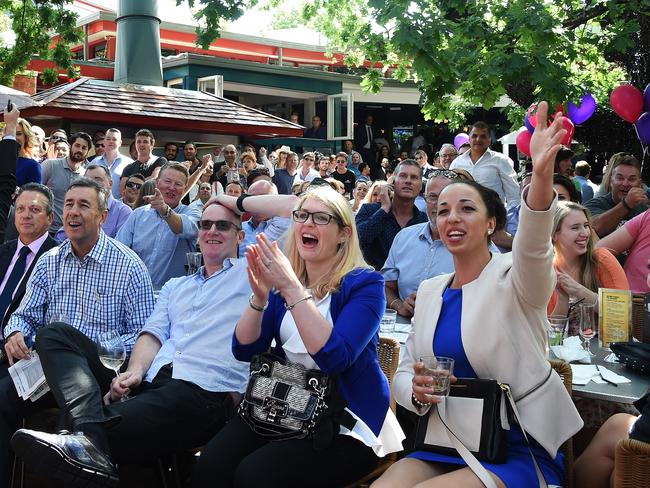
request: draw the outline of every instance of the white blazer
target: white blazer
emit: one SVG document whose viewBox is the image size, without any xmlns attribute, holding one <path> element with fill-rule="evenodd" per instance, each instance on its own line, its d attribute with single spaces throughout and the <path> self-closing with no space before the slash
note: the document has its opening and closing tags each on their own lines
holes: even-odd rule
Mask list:
<svg viewBox="0 0 650 488">
<path fill-rule="evenodd" d="M 477 279 L 462 287 L 461 337 L 468 360 L 479 378 L 494 379 L 510 385 L 525 430 L 546 449 L 553 458 L 561 444 L 581 429 L 583 423 L 558 374 L 549 374 L 550 365 L 546 357 L 547 339 L 547 305 L 555 286 L 555 273 L 552 266 L 553 249 L 550 237 L 556 205 L 556 199 L 547 211 L 532 211 L 522 198 L 519 227 L 514 240 L 512 253 L 494 254 Z M 442 294 L 453 278 L 453 273 L 423 281 L 418 289 L 412 330 L 406 343 L 406 349 L 393 382 L 393 392 L 397 402 L 409 410 L 422 415 L 411 403 L 413 365 L 420 357 L 432 354 L 433 340 L 442 304 Z"/>
</svg>

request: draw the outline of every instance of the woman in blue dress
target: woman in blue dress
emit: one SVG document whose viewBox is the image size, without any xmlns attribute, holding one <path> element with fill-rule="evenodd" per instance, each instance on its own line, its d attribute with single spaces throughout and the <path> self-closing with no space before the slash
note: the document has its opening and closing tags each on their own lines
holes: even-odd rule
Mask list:
<svg viewBox="0 0 650 488">
<path fill-rule="evenodd" d="M 582 422 L 559 376 L 553 373 L 547 360 L 546 305 L 554 289 L 553 253 L 551 232 L 557 199 L 553 189 L 553 165 L 563 135 L 562 116 L 558 115 L 550 126 L 546 128 L 547 104 L 541 102 L 538 115 L 540 121 L 531 141 L 533 171 L 531 185 L 523 191 L 519 226 L 511 254 L 493 255 L 488 250 L 490 235 L 503 226 L 505 219 L 503 206 L 496 193 L 473 182 L 453 182 L 441 192 L 437 206 L 437 226 L 442 240 L 454 257 L 455 273 L 423 281 L 417 292 L 413 329 L 406 344 L 406 350 L 393 383 L 393 392 L 398 404 L 422 416 L 441 399 L 433 395 L 432 378 L 424 375 L 419 357 L 433 355 L 454 357 L 456 364 L 454 374 L 458 377 L 494 379 L 509 384 L 521 419 L 521 427 L 512 423 L 508 436 L 508 458 L 504 464 L 482 463 L 487 481 L 498 487 L 526 487 L 562 484 L 563 464 L 558 448 L 582 427 Z M 438 486 L 481 487 L 483 483 L 460 456 L 445 456 L 429 452 L 416 452 L 392 466 L 373 486 L 433 488 Z M 539 480 L 521 428 L 526 432 L 545 481 Z"/>
<path fill-rule="evenodd" d="M 16 132 L 16 140 L 20 148 L 19 155 L 16 164 L 16 183 L 19 187 L 29 182 L 40 183 L 42 179 L 41 164 L 34 158 L 38 156 L 38 141 L 34 133 L 31 128 L 31 123 L 19 117 Z"/>
</svg>

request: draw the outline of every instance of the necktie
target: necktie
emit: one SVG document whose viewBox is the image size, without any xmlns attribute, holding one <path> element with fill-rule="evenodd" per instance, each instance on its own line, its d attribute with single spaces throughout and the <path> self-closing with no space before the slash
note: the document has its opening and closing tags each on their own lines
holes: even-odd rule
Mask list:
<svg viewBox="0 0 650 488">
<path fill-rule="evenodd" d="M 20 251 L 18 258 L 0 296 L 0 320 L 3 319 L 7 309 L 12 300 L 13 293 L 19 284 L 25 272 L 27 256 L 31 251 L 28 246 L 23 246 Z"/>
<path fill-rule="evenodd" d="M 366 126 L 367 131 L 367 135 L 368 143 L 367 145 L 370 149 L 372 142 L 372 136 L 371 127 L 367 125 Z"/>
</svg>

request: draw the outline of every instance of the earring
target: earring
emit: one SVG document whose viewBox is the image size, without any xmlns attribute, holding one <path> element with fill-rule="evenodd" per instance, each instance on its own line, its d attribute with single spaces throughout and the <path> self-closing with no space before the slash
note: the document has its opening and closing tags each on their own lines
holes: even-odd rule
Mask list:
<svg viewBox="0 0 650 488">
<path fill-rule="evenodd" d="M 490 228 L 489 230 L 488 228 L 488 235 L 492 235 L 493 231 L 494 230 Z"/>
</svg>

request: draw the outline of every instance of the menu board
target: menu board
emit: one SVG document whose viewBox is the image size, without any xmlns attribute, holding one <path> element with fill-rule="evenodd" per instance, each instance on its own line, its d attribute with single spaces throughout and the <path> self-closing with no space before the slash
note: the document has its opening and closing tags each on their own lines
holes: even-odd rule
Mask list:
<svg viewBox="0 0 650 488">
<path fill-rule="evenodd" d="M 623 290 L 599 288 L 599 342 L 603 348 L 608 348 L 610 343 L 615 342 L 628 342 L 630 334 L 631 328 L 632 296 L 630 290 Z"/>
</svg>

